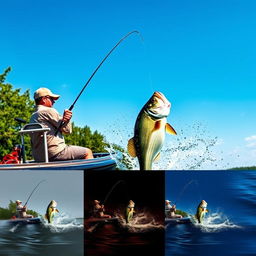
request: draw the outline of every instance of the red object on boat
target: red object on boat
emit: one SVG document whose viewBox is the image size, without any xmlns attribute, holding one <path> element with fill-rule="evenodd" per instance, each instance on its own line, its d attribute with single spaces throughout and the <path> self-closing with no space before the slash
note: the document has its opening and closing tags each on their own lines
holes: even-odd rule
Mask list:
<svg viewBox="0 0 256 256">
<path fill-rule="evenodd" d="M 5 155 L 0 163 L 1 164 L 17 164 L 21 163 L 21 150 L 20 146 L 14 146 L 16 147 L 12 150 L 14 151 L 10 153 L 6 155 Z"/>
</svg>

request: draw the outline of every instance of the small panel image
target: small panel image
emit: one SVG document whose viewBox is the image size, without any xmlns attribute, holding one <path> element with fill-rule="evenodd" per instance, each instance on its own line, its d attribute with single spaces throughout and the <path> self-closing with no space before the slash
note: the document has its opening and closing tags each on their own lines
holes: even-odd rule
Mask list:
<svg viewBox="0 0 256 256">
<path fill-rule="evenodd" d="M 112 171 L 110 172 L 85 172 L 85 255 L 130 255 L 134 253 L 148 255 L 164 255 L 164 209 L 163 205 L 164 195 L 164 172 L 121 172 Z"/>
<path fill-rule="evenodd" d="M 84 207 L 83 202 L 83 171 L 64 172 L 60 171 L 1 171 L 0 177 L 0 255 L 16 255 L 20 256 L 39 255 L 51 255 L 80 256 L 84 255 L 84 238 L 83 211 Z"/>
<path fill-rule="evenodd" d="M 165 201 L 166 251 L 166 255 L 194 255 L 201 256 L 206 255 L 210 256 L 221 255 L 256 255 L 256 248 L 255 244 L 256 234 L 256 221 L 255 217 L 256 189 L 255 184 L 256 172 L 252 171 L 176 171 L 166 172 L 166 179 L 165 186 L 166 190 Z"/>
</svg>

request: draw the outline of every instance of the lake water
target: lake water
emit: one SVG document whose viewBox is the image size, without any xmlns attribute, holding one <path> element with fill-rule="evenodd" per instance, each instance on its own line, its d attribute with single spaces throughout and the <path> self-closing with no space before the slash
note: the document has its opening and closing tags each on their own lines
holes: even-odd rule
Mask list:
<svg viewBox="0 0 256 256">
<path fill-rule="evenodd" d="M 166 227 L 165 244 L 165 255 L 215 255 L 235 256 L 238 255 L 256 255 L 256 190 L 256 171 L 170 171 L 166 173 L 166 198 L 177 204 L 177 209 L 183 210 L 194 216 L 198 205 L 202 199 L 207 201 L 209 210 L 202 224 L 187 224 L 169 225 Z"/>
<path fill-rule="evenodd" d="M 62 217 L 55 219 L 53 224 L 48 224 L 46 223 L 25 225 L 17 224 L 11 224 L 6 220 L 0 220 L 0 255 L 2 256 L 13 255 L 18 256 L 41 255 L 54 256 L 58 255 L 67 256 L 73 255 L 76 256 L 84 255 L 84 251 L 83 247 L 84 241 L 84 236 L 83 219 L 74 219 Z"/>
<path fill-rule="evenodd" d="M 85 255 L 92 256 L 116 256 L 123 255 L 121 256 L 130 255 L 164 255 L 164 226 L 158 224 L 153 221 L 141 222 L 137 219 L 138 220 L 133 220 L 133 223 L 127 224 L 123 223 L 115 224 L 106 224 L 97 227 L 92 233 L 86 232 L 85 237 L 86 237 L 85 244 Z M 143 219 L 143 216 L 139 217 L 139 218 Z M 150 218 L 146 217 L 147 221 Z"/>
</svg>

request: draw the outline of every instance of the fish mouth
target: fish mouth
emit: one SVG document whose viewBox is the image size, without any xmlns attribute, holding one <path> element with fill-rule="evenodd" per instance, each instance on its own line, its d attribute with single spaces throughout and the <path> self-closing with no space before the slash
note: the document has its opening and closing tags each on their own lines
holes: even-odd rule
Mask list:
<svg viewBox="0 0 256 256">
<path fill-rule="evenodd" d="M 155 119 L 160 119 L 165 118 L 169 115 L 165 114 L 161 114 L 155 113 L 156 112 L 149 110 L 151 109 L 146 109 L 145 112 L 151 117 Z M 160 107 L 157 109 L 162 109 Z"/>
<path fill-rule="evenodd" d="M 165 118 L 169 115 L 170 111 L 170 108 L 171 104 L 164 95 L 160 92 L 154 92 L 153 96 L 151 96 L 158 99 L 156 100 L 160 102 L 159 106 L 149 107 L 145 109 L 146 113 L 152 117 L 154 119 L 160 119 Z"/>
<path fill-rule="evenodd" d="M 163 102 L 165 106 L 166 107 L 170 107 L 170 103 L 164 95 L 160 92 L 154 92 L 153 96 L 157 97 L 158 98 L 163 101 Z"/>
</svg>

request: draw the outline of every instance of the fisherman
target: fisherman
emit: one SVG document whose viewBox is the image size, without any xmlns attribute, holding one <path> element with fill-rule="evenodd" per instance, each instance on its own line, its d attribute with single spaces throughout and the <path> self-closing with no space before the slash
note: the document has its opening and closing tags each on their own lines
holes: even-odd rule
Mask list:
<svg viewBox="0 0 256 256">
<path fill-rule="evenodd" d="M 59 99 L 60 95 L 54 94 L 47 88 L 40 88 L 34 92 L 34 98 L 36 106 L 35 111 L 31 116 L 30 123 L 39 123 L 46 128 L 50 128 L 50 130 L 47 134 L 47 139 L 49 161 L 69 160 L 78 159 L 88 159 L 93 158 L 92 151 L 88 148 L 77 146 L 70 145 L 66 145 L 64 138 L 62 134 L 71 134 L 72 130 L 71 122 L 72 112 L 66 109 L 64 112 L 63 118 L 53 107 L 54 102 Z M 39 162 L 45 161 L 44 151 L 44 147 L 42 134 L 38 133 L 32 133 L 31 135 L 32 152 L 34 159 Z M 61 127 L 59 132 L 55 135 L 56 131 L 62 121 L 64 122 L 64 125 Z"/>
<path fill-rule="evenodd" d="M 97 200 L 94 200 L 93 202 L 94 204 L 93 209 L 93 213 L 94 217 L 101 218 L 111 218 L 111 215 L 104 214 L 105 208 L 104 210 L 104 205 L 99 203 L 101 202 Z"/>
<path fill-rule="evenodd" d="M 171 218 L 182 218 L 182 215 L 176 214 L 176 206 L 175 204 L 171 205 L 171 201 L 167 200 L 165 200 L 165 213 L 166 217 Z"/>
<path fill-rule="evenodd" d="M 170 210 L 172 206 L 171 205 L 171 201 L 167 200 L 165 200 L 165 216 L 168 217 L 170 212 Z"/>
<path fill-rule="evenodd" d="M 177 205 L 173 204 L 170 210 L 170 217 L 173 218 L 182 218 L 182 215 L 176 214 L 176 206 Z"/>
<path fill-rule="evenodd" d="M 34 218 L 34 216 L 33 215 L 29 215 L 26 213 L 27 209 L 27 207 L 22 205 L 22 202 L 20 200 L 16 200 L 16 206 L 17 204 L 16 209 L 18 219 L 19 218 Z"/>
</svg>

